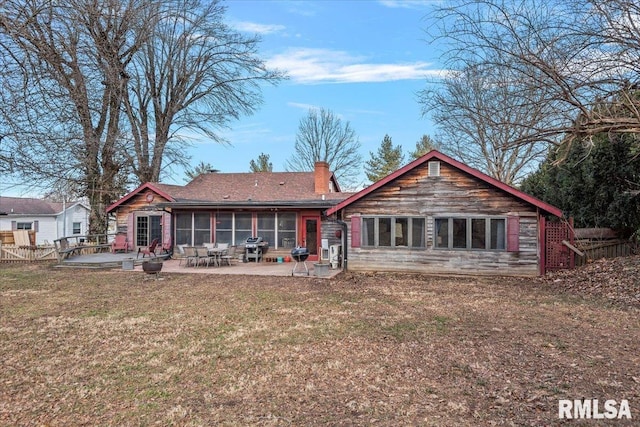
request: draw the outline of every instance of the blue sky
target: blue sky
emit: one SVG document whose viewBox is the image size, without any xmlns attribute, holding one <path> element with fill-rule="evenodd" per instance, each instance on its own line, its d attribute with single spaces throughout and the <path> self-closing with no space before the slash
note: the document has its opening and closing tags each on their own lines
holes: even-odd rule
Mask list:
<svg viewBox="0 0 640 427">
<path fill-rule="evenodd" d="M 386 133 L 408 153 L 424 133 L 433 136 L 434 130 L 428 119 L 422 117 L 416 93 L 425 87 L 427 79 L 439 75 L 438 54 L 425 40 L 428 22 L 425 17 L 433 5 L 433 1 L 388 0 L 332 1 L 263 1 L 232 0 L 224 3 L 227 7 L 227 22 L 238 31 L 261 35 L 260 54 L 270 66 L 287 72 L 289 79 L 275 87 L 267 86 L 263 88 L 264 103 L 256 113 L 232 123 L 232 128 L 221 133 L 232 145 L 223 146 L 201 138 L 194 140 L 192 164 L 207 162 L 223 172 L 248 172 L 250 161 L 262 153 L 269 154 L 275 171 L 285 171 L 285 161 L 292 155 L 299 121 L 307 115 L 310 108 L 326 108 L 351 124 L 362 146 L 361 153 L 364 160 L 368 160 L 370 151 L 376 151 Z M 164 181 L 184 184 L 182 171 L 176 170 Z"/>
<path fill-rule="evenodd" d="M 277 86 L 263 86 L 263 103 L 255 114 L 231 123 L 230 129 L 219 132 L 231 144 L 222 145 L 196 135 L 190 135 L 192 166 L 204 161 L 223 172 L 249 172 L 249 162 L 263 153 L 269 154 L 275 171 L 285 171 L 285 161 L 292 155 L 299 123 L 307 115 L 310 108 L 324 108 L 332 111 L 344 122 L 348 121 L 360 141 L 363 162 L 370 158 L 369 152 L 375 152 L 386 134 L 407 153 L 415 148 L 415 143 L 425 134 L 434 136 L 435 131 L 428 119 L 422 117 L 416 93 L 426 87 L 428 78 L 437 77 L 441 72 L 438 66 L 438 54 L 426 41 L 427 15 L 438 0 L 325 0 L 321 1 L 227 0 L 222 3 L 227 7 L 226 20 L 230 26 L 248 35 L 259 34 L 263 40 L 258 47 L 260 55 L 270 67 L 285 70 L 290 78 Z M 38 196 L 39 189 L 0 182 L 0 194 L 7 196 Z M 161 178 L 165 183 L 186 184 L 183 169 L 175 168 Z M 363 169 L 360 180 L 367 184 Z"/>
</svg>

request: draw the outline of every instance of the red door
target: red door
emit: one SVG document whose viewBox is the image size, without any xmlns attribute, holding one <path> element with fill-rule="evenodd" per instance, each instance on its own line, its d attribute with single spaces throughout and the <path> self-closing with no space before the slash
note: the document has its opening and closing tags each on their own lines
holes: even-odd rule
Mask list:
<svg viewBox="0 0 640 427">
<path fill-rule="evenodd" d="M 309 260 L 313 261 L 317 261 L 320 241 L 319 237 L 320 235 L 320 215 L 308 216 L 302 215 L 302 245 L 308 249 L 310 254 Z"/>
</svg>

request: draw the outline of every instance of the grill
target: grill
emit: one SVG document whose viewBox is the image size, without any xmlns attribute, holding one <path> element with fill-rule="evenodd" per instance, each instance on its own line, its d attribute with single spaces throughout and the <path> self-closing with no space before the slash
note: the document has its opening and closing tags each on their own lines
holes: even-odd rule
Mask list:
<svg viewBox="0 0 640 427">
<path fill-rule="evenodd" d="M 303 247 L 297 247 L 291 250 L 291 255 L 293 259 L 297 262 L 304 262 L 309 256 L 309 251 L 307 248 Z"/>
<path fill-rule="evenodd" d="M 309 250 L 305 247 L 297 247 L 291 250 L 291 256 L 296 262 L 292 270 L 292 276 L 295 274 L 299 263 L 302 263 L 307 275 L 309 275 L 309 271 L 306 265 L 306 261 L 309 256 Z"/>
<path fill-rule="evenodd" d="M 262 237 L 248 237 L 245 242 L 245 261 L 255 260 L 257 262 L 261 261 L 263 255 L 267 252 L 268 248 L 268 242 L 265 242 Z"/>
</svg>

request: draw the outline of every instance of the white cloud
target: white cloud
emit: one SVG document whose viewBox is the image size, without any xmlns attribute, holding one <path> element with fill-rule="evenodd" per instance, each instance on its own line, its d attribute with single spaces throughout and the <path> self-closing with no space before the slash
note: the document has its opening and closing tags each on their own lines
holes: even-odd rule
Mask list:
<svg viewBox="0 0 640 427">
<path fill-rule="evenodd" d="M 320 110 L 320 108 L 322 107 L 311 104 L 300 103 L 294 102 L 288 102 L 287 105 L 296 108 L 306 110 L 306 111 L 311 110 Z"/>
<path fill-rule="evenodd" d="M 262 34 L 269 34 L 284 31 L 286 27 L 282 25 L 274 24 L 261 24 L 252 22 L 240 21 L 239 22 L 235 22 L 231 25 L 237 30 L 246 32 Z"/>
<path fill-rule="evenodd" d="M 443 71 L 429 68 L 431 64 L 427 62 L 422 62 L 387 64 L 367 63 L 363 57 L 350 56 L 347 52 L 324 49 L 292 49 L 269 59 L 268 66 L 286 71 L 293 82 L 305 84 L 333 83 L 383 82 L 390 81 L 423 79 L 428 76 L 438 77 L 442 75 Z"/>
<path fill-rule="evenodd" d="M 421 9 L 436 3 L 441 3 L 441 0 L 379 0 L 380 4 L 386 7 L 393 8 L 417 9 Z"/>
</svg>

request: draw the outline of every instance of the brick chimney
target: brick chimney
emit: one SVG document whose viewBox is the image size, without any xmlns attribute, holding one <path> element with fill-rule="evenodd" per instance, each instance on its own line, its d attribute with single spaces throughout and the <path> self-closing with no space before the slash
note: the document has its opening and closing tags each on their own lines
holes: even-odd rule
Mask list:
<svg viewBox="0 0 640 427">
<path fill-rule="evenodd" d="M 322 161 L 316 161 L 315 164 L 314 177 L 315 189 L 315 193 L 320 194 L 324 194 L 329 193 L 329 184 L 330 176 L 329 163 Z"/>
</svg>

